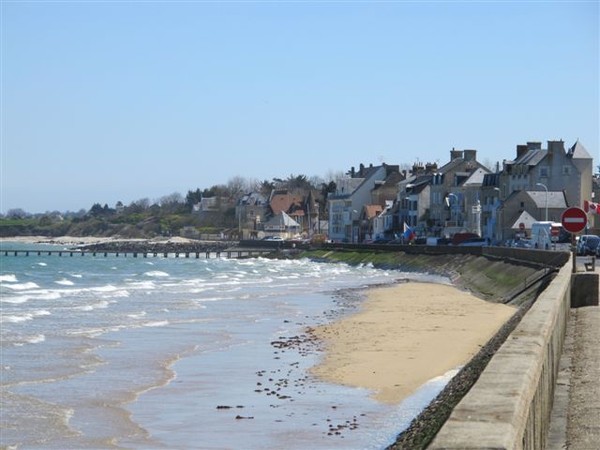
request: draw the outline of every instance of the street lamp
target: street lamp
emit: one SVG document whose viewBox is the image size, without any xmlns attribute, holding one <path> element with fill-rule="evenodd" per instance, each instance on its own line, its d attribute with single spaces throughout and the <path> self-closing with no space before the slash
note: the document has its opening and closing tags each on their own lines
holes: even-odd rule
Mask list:
<svg viewBox="0 0 600 450">
<path fill-rule="evenodd" d="M 458 204 L 458 196 L 452 193 L 448 193 L 446 197 L 445 196 L 445 201 L 447 205 L 450 209 L 451 215 L 452 216 L 453 209 L 455 209 L 456 208 L 451 208 L 451 203 L 450 205 L 449 197 L 454 197 L 455 201 L 455 205 Z M 456 217 L 455 216 L 454 226 L 457 226 L 456 219 Z"/>
<path fill-rule="evenodd" d="M 536 186 L 540 186 L 544 188 L 546 193 L 545 204 L 545 221 L 548 221 L 548 189 L 546 185 L 541 183 L 536 183 Z"/>
</svg>

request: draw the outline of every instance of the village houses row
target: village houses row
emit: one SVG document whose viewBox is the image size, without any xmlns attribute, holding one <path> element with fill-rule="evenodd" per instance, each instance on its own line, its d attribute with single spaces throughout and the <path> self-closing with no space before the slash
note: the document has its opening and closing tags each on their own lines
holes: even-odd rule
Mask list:
<svg viewBox="0 0 600 450">
<path fill-rule="evenodd" d="M 354 167 L 344 177 L 336 181 L 336 190 L 325 198 L 319 191 L 293 192 L 286 189 L 274 189 L 268 199 L 257 193 L 249 193 L 239 200 L 236 210 L 240 230 L 245 238 L 272 235 L 287 237 L 301 234 L 305 236 L 324 235 L 334 242 L 359 242 L 397 238 L 403 235 L 408 227 L 417 236 L 452 237 L 455 233 L 470 232 L 487 239 L 491 243 L 501 243 L 516 236 L 526 236 L 533 222 L 545 220 L 560 222 L 562 212 L 569 206 L 583 207 L 584 201 L 599 201 L 599 178 L 593 175 L 593 159 L 579 140 L 567 149 L 563 141 L 547 141 L 546 149 L 538 141 L 516 146 L 516 154 L 514 160 L 505 160 L 492 171 L 478 161 L 476 150 L 451 150 L 449 162 L 440 167 L 436 164 L 414 164 L 411 170 L 400 170 L 399 166 L 385 164 Z M 590 229 L 598 229 L 597 214 L 590 224 Z"/>
</svg>

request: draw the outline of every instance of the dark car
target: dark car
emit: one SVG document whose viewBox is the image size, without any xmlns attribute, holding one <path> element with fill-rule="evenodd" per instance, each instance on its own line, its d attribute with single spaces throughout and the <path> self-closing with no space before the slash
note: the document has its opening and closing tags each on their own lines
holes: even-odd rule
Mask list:
<svg viewBox="0 0 600 450">
<path fill-rule="evenodd" d="M 580 237 L 577 247 L 577 253 L 582 256 L 592 255 L 596 255 L 600 242 L 600 237 L 596 235 L 584 235 Z"/>
</svg>

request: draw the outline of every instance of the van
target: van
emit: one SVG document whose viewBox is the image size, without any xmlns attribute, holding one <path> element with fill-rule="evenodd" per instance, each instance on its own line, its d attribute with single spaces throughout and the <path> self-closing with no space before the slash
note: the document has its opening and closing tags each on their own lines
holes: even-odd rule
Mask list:
<svg viewBox="0 0 600 450">
<path fill-rule="evenodd" d="M 554 242 L 558 241 L 558 237 L 562 229 L 562 224 L 560 223 L 548 221 L 541 221 L 539 222 L 533 222 L 531 229 L 531 243 L 533 248 L 549 250 Z M 555 240 L 552 239 L 554 231 Z"/>
</svg>

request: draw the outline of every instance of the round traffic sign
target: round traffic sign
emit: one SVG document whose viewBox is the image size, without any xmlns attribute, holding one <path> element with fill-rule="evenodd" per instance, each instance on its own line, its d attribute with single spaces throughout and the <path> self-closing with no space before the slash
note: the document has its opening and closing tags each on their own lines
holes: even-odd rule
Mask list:
<svg viewBox="0 0 600 450">
<path fill-rule="evenodd" d="M 564 229 L 571 233 L 578 233 L 584 230 L 587 224 L 587 216 L 584 210 L 580 208 L 576 207 L 570 207 L 564 211 L 561 217 L 561 221 Z"/>
</svg>

